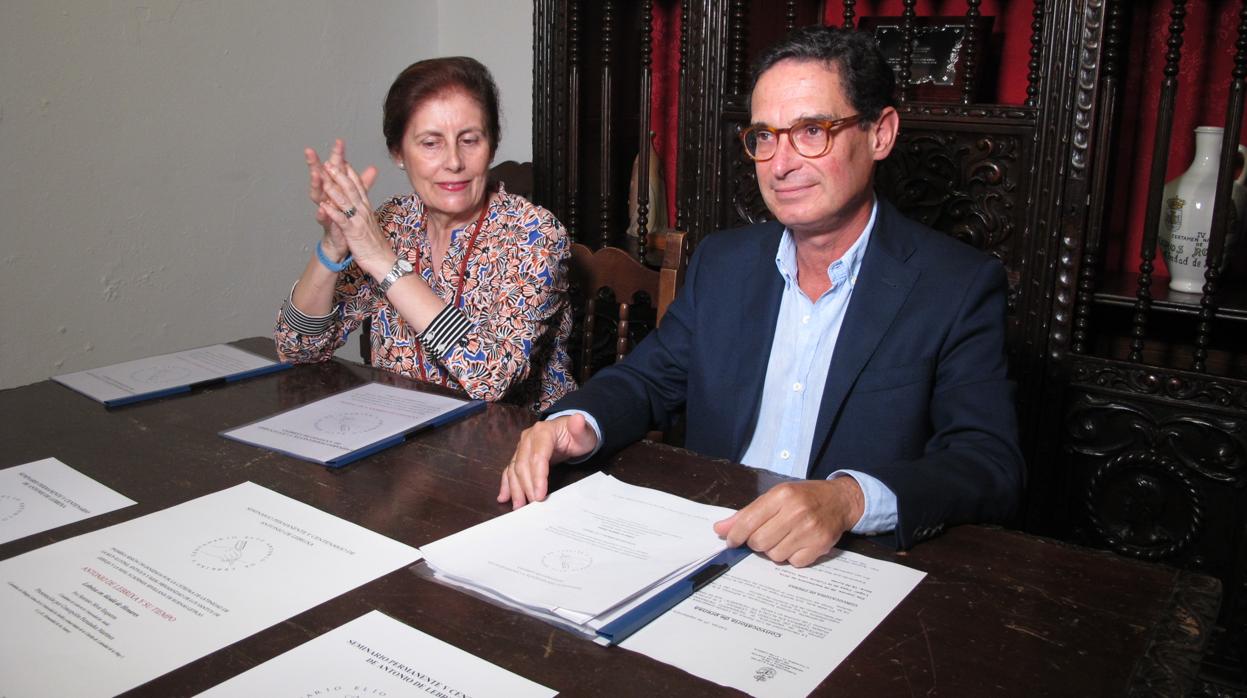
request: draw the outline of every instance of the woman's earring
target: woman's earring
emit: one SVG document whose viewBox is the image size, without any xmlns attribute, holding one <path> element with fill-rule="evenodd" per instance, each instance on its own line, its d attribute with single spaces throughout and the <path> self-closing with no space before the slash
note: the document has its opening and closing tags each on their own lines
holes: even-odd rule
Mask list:
<svg viewBox="0 0 1247 698">
<path fill-rule="evenodd" d="M 399 161 L 395 163 L 400 171 L 401 170 L 405 171 L 405 165 L 403 162 Z"/>
</svg>

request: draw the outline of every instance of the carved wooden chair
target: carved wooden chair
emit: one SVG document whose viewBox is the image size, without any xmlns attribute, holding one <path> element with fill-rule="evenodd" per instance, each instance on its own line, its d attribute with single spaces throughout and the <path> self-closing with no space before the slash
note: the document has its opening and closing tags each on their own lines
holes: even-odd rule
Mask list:
<svg viewBox="0 0 1247 698">
<path fill-rule="evenodd" d="M 579 355 L 577 379 L 583 384 L 598 368 L 622 359 L 647 331 L 656 327 L 681 285 L 688 258 L 688 240 L 683 232 L 654 233 L 650 238 L 663 253 L 661 269 L 656 270 L 643 265 L 631 254 L 620 248 L 605 247 L 595 251 L 580 243 L 573 244 L 569 278 L 579 321 Z"/>
<path fill-rule="evenodd" d="M 533 189 L 533 166 L 531 162 L 520 162 L 509 160 L 496 164 L 490 168 L 489 180 L 491 184 L 501 181 L 505 184 L 506 189 L 509 193 L 521 196 L 531 200 Z"/>
</svg>

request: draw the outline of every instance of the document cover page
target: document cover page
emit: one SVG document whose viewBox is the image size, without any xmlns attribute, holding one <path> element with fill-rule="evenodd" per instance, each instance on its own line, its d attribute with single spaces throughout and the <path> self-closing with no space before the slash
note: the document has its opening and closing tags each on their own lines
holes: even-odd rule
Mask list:
<svg viewBox="0 0 1247 698">
<path fill-rule="evenodd" d="M 250 482 L 164 510 L 51 545 L 0 562 L 0 618 L 5 619 L 0 638 L 0 696 L 113 696 L 419 559 L 419 551 Z"/>
</svg>

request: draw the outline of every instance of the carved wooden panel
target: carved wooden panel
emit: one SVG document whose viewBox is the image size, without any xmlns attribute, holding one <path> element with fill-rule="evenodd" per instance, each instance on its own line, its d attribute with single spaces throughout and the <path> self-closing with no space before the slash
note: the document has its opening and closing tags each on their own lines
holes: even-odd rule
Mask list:
<svg viewBox="0 0 1247 698">
<path fill-rule="evenodd" d="M 1023 148 L 1021 134 L 995 134 L 926 129 L 904 128 L 890 157 L 881 164 L 877 178 L 878 190 L 909 216 L 1009 262 L 1016 232 L 1021 226 L 1020 185 L 1025 176 L 1022 160 Z"/>
<path fill-rule="evenodd" d="M 689 51 L 683 58 L 680 109 L 680 151 L 678 167 L 677 202 L 680 226 L 689 233 L 694 244 L 707 234 L 722 227 L 723 221 L 716 214 L 721 195 L 724 191 L 722 162 L 727 155 L 722 149 L 703 145 L 716 142 L 724 96 L 728 94 L 729 68 L 729 8 L 726 0 L 713 0 L 709 2 L 690 2 L 683 26 Z"/>
<path fill-rule="evenodd" d="M 567 223 L 568 194 L 567 189 L 569 163 L 576 161 L 568 149 L 575 146 L 577 137 L 569 132 L 568 111 L 572 96 L 569 86 L 567 26 L 569 7 L 569 0 L 534 0 L 534 63 L 549 67 L 534 73 L 533 106 L 533 145 L 534 179 L 533 199 L 556 213 L 563 222 Z"/>
<path fill-rule="evenodd" d="M 1118 371 L 1108 362 L 1098 370 L 1081 370 L 1074 381 L 1102 382 L 1104 389 L 1072 389 L 1064 414 L 1063 441 L 1069 477 L 1066 505 L 1071 537 L 1085 544 L 1108 548 L 1124 555 L 1188 567 L 1232 581 L 1247 560 L 1247 543 L 1241 535 L 1247 523 L 1243 503 L 1247 482 L 1247 418 L 1232 410 L 1198 408 L 1183 400 L 1195 393 L 1173 376 L 1148 375 L 1149 370 Z M 1247 622 L 1243 612 L 1246 588 L 1241 577 L 1226 588 L 1230 624 Z M 1209 397 L 1219 392 L 1205 385 L 1195 390 Z"/>
<path fill-rule="evenodd" d="M 1196 403 L 1188 407 L 1203 406 L 1236 410 L 1247 410 L 1247 383 L 1204 374 L 1080 356 L 1071 367 L 1071 385 L 1117 390 L 1186 403 Z"/>
<path fill-rule="evenodd" d="M 771 215 L 762 199 L 758 186 L 754 162 L 745 153 L 738 134 L 749 122 L 749 114 L 746 101 L 741 99 L 730 103 L 723 115 L 723 120 L 718 139 L 726 155 L 724 162 L 727 192 L 723 214 L 723 219 L 727 227 L 732 227 L 770 220 Z"/>
</svg>

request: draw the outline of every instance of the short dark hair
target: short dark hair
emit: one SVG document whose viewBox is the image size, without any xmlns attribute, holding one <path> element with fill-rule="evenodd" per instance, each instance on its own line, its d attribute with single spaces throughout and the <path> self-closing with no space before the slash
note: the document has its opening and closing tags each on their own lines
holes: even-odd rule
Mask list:
<svg viewBox="0 0 1247 698">
<path fill-rule="evenodd" d="M 779 42 L 763 52 L 754 65 L 752 91 L 761 75 L 778 63 L 785 60 L 812 61 L 822 63 L 829 69 L 838 71 L 849 103 L 864 118 L 859 124 L 864 130 L 879 117 L 884 108 L 895 105 L 895 78 L 871 33 L 816 25 L 794 30 Z"/>
<path fill-rule="evenodd" d="M 486 135 L 489 141 L 491 155 L 496 152 L 500 137 L 499 99 L 497 87 L 488 69 L 476 59 L 461 56 L 435 58 L 416 62 L 402 71 L 391 86 L 384 103 L 383 116 L 383 132 L 388 150 L 392 153 L 398 152 L 411 117 L 425 101 L 449 92 L 460 91 L 476 101 L 484 112 Z"/>
</svg>

